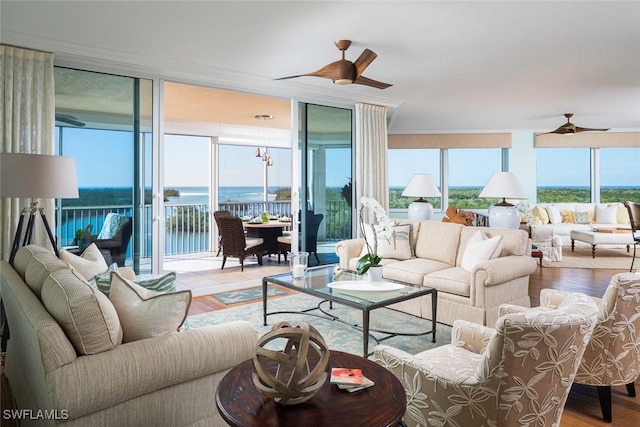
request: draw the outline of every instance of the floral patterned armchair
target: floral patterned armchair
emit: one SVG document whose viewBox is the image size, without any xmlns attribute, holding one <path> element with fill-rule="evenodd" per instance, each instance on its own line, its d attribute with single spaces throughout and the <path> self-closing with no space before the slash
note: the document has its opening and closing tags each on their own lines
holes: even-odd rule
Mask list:
<svg viewBox="0 0 640 427">
<path fill-rule="evenodd" d="M 453 322 L 452 343 L 413 355 L 386 345 L 375 346 L 374 360 L 394 373 L 403 384 L 407 394 L 407 408 L 404 419 L 407 426 L 439 426 L 448 425 L 493 427 L 534 424 L 538 426 L 559 425 L 565 402 L 579 364 L 596 322 L 597 304 L 583 293 L 565 294 L 565 299 L 554 308 L 540 307 L 501 316 L 493 329 L 461 320 Z"/>
<path fill-rule="evenodd" d="M 612 422 L 611 399 L 611 386 L 620 386 L 625 385 L 630 396 L 635 397 L 635 383 L 640 373 L 640 273 L 621 273 L 613 276 L 602 299 L 594 299 L 599 305 L 597 323 L 589 343 L 585 351 L 574 382 L 580 384 L 597 386 L 603 418 L 607 422 Z M 541 305 L 548 307 L 556 307 L 566 293 L 545 288 L 541 293 Z"/>
</svg>

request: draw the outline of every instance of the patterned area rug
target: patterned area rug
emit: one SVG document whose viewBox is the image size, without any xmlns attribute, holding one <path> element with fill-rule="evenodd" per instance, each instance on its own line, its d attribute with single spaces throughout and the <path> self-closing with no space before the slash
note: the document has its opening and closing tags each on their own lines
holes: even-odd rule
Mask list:
<svg viewBox="0 0 640 427">
<path fill-rule="evenodd" d="M 222 324 L 235 320 L 248 320 L 258 331 L 260 336 L 270 331 L 273 324 L 283 320 L 292 323 L 304 322 L 316 327 L 331 349 L 362 355 L 362 332 L 352 327 L 330 319 L 301 314 L 275 314 L 268 317 L 269 326 L 263 326 L 262 302 L 258 302 L 212 312 L 189 316 L 185 327 L 189 329 L 210 325 Z M 414 317 L 394 310 L 382 308 L 371 312 L 371 328 L 407 332 L 425 331 L 431 328 L 431 321 Z M 451 326 L 437 324 L 436 344 L 431 342 L 431 335 L 410 337 L 399 336 L 382 342 L 413 354 L 451 342 Z M 297 294 L 268 301 L 268 311 L 296 311 L 316 307 L 320 299 L 304 294 Z M 331 313 L 353 324 L 362 324 L 362 316 L 359 310 L 335 304 Z M 369 351 L 373 351 L 376 344 L 375 340 L 369 339 Z M 373 335 L 379 338 L 384 335 L 374 332 Z M 322 307 L 328 309 L 328 303 Z"/>
<path fill-rule="evenodd" d="M 591 248 L 582 247 L 576 248 L 573 253 L 570 247 L 563 247 L 563 259 L 559 262 L 552 262 L 545 260 L 543 262 L 543 267 L 584 268 L 613 269 L 628 270 L 631 265 L 633 250 L 631 247 L 631 253 L 627 253 L 625 248 L 616 249 L 596 247 L 595 258 L 592 257 L 592 252 Z M 640 264 L 637 258 L 634 268 L 635 270 Z M 640 256 L 635 257 L 640 259 Z"/>
<path fill-rule="evenodd" d="M 254 287 L 237 290 L 227 292 L 211 294 L 212 296 L 227 305 L 236 303 L 262 299 L 262 286 Z M 267 286 L 267 295 L 272 296 L 283 295 L 285 292 L 271 286 Z"/>
</svg>

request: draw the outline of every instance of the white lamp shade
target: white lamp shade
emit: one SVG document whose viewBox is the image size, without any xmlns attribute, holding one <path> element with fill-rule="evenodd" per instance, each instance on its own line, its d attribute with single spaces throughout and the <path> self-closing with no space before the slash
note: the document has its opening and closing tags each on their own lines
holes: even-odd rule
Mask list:
<svg viewBox="0 0 640 427">
<path fill-rule="evenodd" d="M 0 153 L 0 197 L 29 198 L 79 198 L 75 163 L 75 159 L 70 157 L 17 153 Z"/>
<path fill-rule="evenodd" d="M 484 198 L 497 199 L 527 199 L 528 197 L 526 193 L 520 184 L 516 176 L 513 172 L 495 172 L 490 179 L 478 197 Z"/>
<path fill-rule="evenodd" d="M 407 185 L 402 194 L 403 196 L 414 197 L 441 197 L 441 193 L 437 187 L 431 174 L 414 174 Z"/>
</svg>

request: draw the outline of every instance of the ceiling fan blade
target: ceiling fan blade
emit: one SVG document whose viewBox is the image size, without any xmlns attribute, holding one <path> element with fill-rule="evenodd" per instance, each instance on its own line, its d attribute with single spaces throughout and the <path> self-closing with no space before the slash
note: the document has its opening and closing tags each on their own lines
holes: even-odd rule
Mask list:
<svg viewBox="0 0 640 427">
<path fill-rule="evenodd" d="M 580 132 L 595 131 L 607 131 L 610 129 L 596 128 L 587 128 L 577 127 L 576 125 L 575 131 L 576 133 Z"/>
<path fill-rule="evenodd" d="M 75 126 L 81 127 L 85 126 L 85 123 L 80 121 L 75 117 L 71 115 L 65 114 L 57 114 L 56 113 L 55 118 L 56 121 L 68 124 Z"/>
<path fill-rule="evenodd" d="M 377 56 L 374 52 L 366 48 L 362 53 L 357 59 L 354 63 L 356 70 L 356 76 L 361 76 L 364 71 L 371 63 Z"/>
<path fill-rule="evenodd" d="M 364 77 L 364 76 L 360 75 L 352 82 L 355 84 L 359 84 L 374 87 L 380 89 L 385 89 L 393 85 L 389 84 L 378 81 Z"/>
</svg>

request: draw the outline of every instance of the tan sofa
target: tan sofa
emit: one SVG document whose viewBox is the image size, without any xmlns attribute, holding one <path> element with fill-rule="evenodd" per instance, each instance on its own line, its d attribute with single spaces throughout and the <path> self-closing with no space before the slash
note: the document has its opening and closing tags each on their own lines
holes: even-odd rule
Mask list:
<svg viewBox="0 0 640 427">
<path fill-rule="evenodd" d="M 462 225 L 428 220 L 419 222 L 402 220 L 397 223 L 413 227 L 410 242 L 413 252 L 409 258 L 404 251 L 404 260 L 383 255 L 383 277 L 413 284 L 432 287 L 438 290 L 437 321 L 451 325 L 457 318 L 484 325 L 493 325 L 497 319 L 500 304 L 508 303 L 530 307 L 528 278 L 537 268 L 536 261 L 530 256 L 531 242 L 525 230 L 510 230 L 479 227 L 466 227 Z M 502 235 L 500 252 L 493 258 L 480 262 L 467 269 L 462 267 L 467 244 L 479 230 L 488 238 Z M 351 239 L 337 243 L 335 250 L 340 260 L 340 267 L 354 270 L 358 259 L 363 253 L 364 239 Z M 431 296 L 426 296 L 400 303 L 396 307 L 406 312 L 426 318 L 431 318 Z"/>
<path fill-rule="evenodd" d="M 15 269 L 6 262 L 0 262 L 0 288 L 10 330 L 7 348 L 5 372 L 8 378 L 17 409 L 30 410 L 19 425 L 110 426 L 193 426 L 226 426 L 216 409 L 215 392 L 218 382 L 229 369 L 254 356 L 258 333 L 249 322 L 237 322 L 183 331 L 175 331 L 136 341 L 121 343 L 122 332 L 115 334 L 100 326 L 107 322 L 116 331 L 119 325 L 108 317 L 115 311 L 108 298 L 79 278 L 63 262 L 47 251 L 30 246 L 20 249 L 15 259 Z M 67 303 L 67 311 L 75 311 L 74 325 L 58 323 L 45 307 L 51 307 L 54 294 L 50 289 L 53 282 L 66 291 L 70 301 L 77 301 L 77 292 L 85 294 L 82 304 Z M 77 337 L 70 338 L 69 327 L 85 332 L 83 352 L 78 350 Z M 96 300 L 104 315 L 79 314 L 84 307 L 95 306 Z M 102 351 L 96 347 L 97 340 L 111 348 Z M 64 308 L 65 297 L 55 303 Z"/>
</svg>

